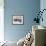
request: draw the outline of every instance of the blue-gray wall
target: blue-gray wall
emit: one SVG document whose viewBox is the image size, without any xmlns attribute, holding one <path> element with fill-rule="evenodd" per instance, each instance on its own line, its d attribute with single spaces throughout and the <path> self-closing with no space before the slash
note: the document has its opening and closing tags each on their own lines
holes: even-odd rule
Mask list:
<svg viewBox="0 0 46 46">
<path fill-rule="evenodd" d="M 36 17 L 36 14 L 35 14 L 38 10 L 39 12 L 40 6 L 40 0 L 7 0 L 3 1 L 5 2 L 4 6 L 5 5 L 4 9 L 5 7 L 4 12 L 4 28 L 5 34 L 4 32 L 5 36 L 5 40 L 12 41 L 17 41 L 21 38 L 25 36 L 32 28 L 32 25 L 34 17 Z M 13 25 L 12 22 L 12 16 L 14 15 L 24 15 L 24 25 Z"/>
</svg>

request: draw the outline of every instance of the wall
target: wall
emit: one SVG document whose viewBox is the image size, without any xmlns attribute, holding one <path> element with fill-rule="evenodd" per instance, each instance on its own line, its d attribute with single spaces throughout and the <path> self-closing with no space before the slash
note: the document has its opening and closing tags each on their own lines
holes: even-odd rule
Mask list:
<svg viewBox="0 0 46 46">
<path fill-rule="evenodd" d="M 44 26 L 45 28 L 46 26 L 46 12 L 45 10 L 42 16 L 43 17 L 43 21 L 44 22 L 40 21 L 40 25 Z M 46 0 L 41 0 L 40 3 L 40 10 L 46 9 Z M 46 45 L 46 41 L 45 39 L 45 43 Z M 45 36 L 45 38 L 46 38 L 46 37 Z"/>
<path fill-rule="evenodd" d="M 43 16 L 43 23 L 41 20 L 40 25 L 41 25 L 46 27 L 46 19 L 45 21 L 46 17 L 46 10 L 43 12 L 42 18 Z M 46 0 L 41 0 L 40 3 L 40 7 L 41 11 L 44 9 L 46 9 L 46 4 Z"/>
<path fill-rule="evenodd" d="M 40 0 L 5 0 L 4 3 L 5 1 L 4 14 L 4 28 L 5 40 L 10 41 L 17 41 L 21 38 L 25 36 L 32 28 L 32 25 L 34 17 L 36 17 L 36 14 L 35 13 L 39 11 L 40 7 Z M 12 22 L 12 16 L 14 15 L 24 15 L 24 25 L 13 25 Z"/>
<path fill-rule="evenodd" d="M 0 0 L 0 42 L 4 41 L 4 0 Z"/>
</svg>

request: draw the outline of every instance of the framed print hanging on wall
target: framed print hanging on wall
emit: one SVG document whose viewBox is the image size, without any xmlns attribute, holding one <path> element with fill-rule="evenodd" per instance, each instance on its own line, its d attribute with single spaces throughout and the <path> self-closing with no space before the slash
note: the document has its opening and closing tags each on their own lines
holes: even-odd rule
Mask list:
<svg viewBox="0 0 46 46">
<path fill-rule="evenodd" d="M 24 24 L 24 17 L 22 16 L 13 16 L 13 24 Z"/>
</svg>

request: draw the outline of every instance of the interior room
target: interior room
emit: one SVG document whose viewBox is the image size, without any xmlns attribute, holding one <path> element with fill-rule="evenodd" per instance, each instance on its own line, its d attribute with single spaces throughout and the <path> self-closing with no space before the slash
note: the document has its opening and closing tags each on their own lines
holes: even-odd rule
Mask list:
<svg viewBox="0 0 46 46">
<path fill-rule="evenodd" d="M 46 46 L 46 0 L 0 0 L 0 46 Z"/>
</svg>

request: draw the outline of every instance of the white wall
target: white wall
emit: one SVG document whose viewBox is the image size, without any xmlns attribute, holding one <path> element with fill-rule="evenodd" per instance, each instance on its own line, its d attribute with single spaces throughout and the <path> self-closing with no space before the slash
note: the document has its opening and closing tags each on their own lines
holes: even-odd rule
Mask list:
<svg viewBox="0 0 46 46">
<path fill-rule="evenodd" d="M 4 0 L 0 0 L 0 42 L 4 41 Z"/>
</svg>

